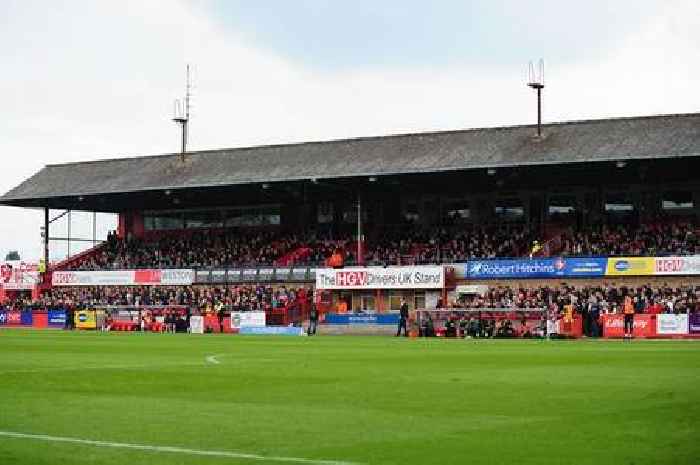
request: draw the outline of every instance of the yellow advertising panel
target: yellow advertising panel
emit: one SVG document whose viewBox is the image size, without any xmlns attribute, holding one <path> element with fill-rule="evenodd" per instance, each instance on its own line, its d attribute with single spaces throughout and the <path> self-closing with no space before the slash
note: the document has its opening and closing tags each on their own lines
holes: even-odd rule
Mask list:
<svg viewBox="0 0 700 465">
<path fill-rule="evenodd" d="M 610 257 L 608 260 L 606 272 L 606 276 L 646 276 L 655 274 L 655 259 L 652 257 Z"/>
<path fill-rule="evenodd" d="M 74 313 L 74 319 L 75 327 L 79 329 L 96 329 L 97 326 L 96 321 L 96 310 L 81 310 Z"/>
</svg>

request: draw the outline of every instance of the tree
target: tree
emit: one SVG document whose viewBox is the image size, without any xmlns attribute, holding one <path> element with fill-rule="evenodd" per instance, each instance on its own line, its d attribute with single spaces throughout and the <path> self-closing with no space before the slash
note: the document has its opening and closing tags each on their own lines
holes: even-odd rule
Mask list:
<svg viewBox="0 0 700 465">
<path fill-rule="evenodd" d="M 20 260 L 20 256 L 18 252 L 19 251 L 13 250 L 15 251 L 9 251 L 6 255 L 5 260 L 8 261 L 18 261 Z"/>
</svg>

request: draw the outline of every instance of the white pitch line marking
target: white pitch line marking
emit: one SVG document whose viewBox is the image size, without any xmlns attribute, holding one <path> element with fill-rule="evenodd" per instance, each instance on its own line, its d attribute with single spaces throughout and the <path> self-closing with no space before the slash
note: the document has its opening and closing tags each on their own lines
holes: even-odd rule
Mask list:
<svg viewBox="0 0 700 465">
<path fill-rule="evenodd" d="M 293 457 L 269 456 L 239 452 L 227 451 L 205 450 L 193 449 L 169 446 L 159 446 L 113 442 L 66 437 L 62 437 L 39 434 L 33 434 L 5 431 L 0 431 L 0 436 L 22 439 L 30 439 L 51 442 L 69 443 L 101 447 L 116 448 L 147 451 L 152 452 L 202 456 L 233 458 L 257 461 L 268 461 L 317 465 L 361 465 L 355 462 L 351 462 L 332 460 L 321 460 Z"/>
<path fill-rule="evenodd" d="M 220 362 L 216 357 L 218 356 L 211 355 L 213 356 L 208 356 L 205 358 L 206 362 L 213 364 L 220 364 Z"/>
</svg>

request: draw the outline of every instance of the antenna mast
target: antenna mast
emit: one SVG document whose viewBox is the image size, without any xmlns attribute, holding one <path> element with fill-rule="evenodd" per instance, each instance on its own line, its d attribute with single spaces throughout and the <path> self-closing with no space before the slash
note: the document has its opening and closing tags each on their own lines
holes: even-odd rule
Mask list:
<svg viewBox="0 0 700 465">
<path fill-rule="evenodd" d="M 188 133 L 188 124 L 190 116 L 190 103 L 191 91 L 190 68 L 189 63 L 186 67 L 186 90 L 184 102 L 179 99 L 175 99 L 173 121 L 181 126 L 181 153 L 182 159 L 184 162 L 184 156 L 187 151 Z"/>
<path fill-rule="evenodd" d="M 540 59 L 537 68 L 538 68 L 536 73 L 535 67 L 532 61 L 529 62 L 528 69 L 528 81 L 527 85 L 537 91 L 537 111 L 538 115 L 537 132 L 538 137 L 541 137 L 541 122 L 542 108 L 541 110 L 542 89 L 545 87 L 544 82 L 544 63 L 543 59 Z"/>
</svg>

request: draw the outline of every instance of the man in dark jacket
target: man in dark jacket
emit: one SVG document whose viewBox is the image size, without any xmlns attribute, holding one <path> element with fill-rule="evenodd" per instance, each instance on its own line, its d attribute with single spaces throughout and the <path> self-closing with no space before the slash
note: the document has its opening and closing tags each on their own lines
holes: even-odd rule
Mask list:
<svg viewBox="0 0 700 465">
<path fill-rule="evenodd" d="M 307 332 L 307 336 L 316 335 L 318 320 L 319 316 L 317 307 L 315 302 L 312 302 L 309 315 L 309 326 Z"/>
<path fill-rule="evenodd" d="M 405 299 L 401 299 L 400 313 L 400 317 L 398 325 L 396 337 L 400 336 L 401 331 L 402 327 L 404 331 L 404 336 L 407 336 L 407 321 L 409 313 L 408 306 Z"/>
<path fill-rule="evenodd" d="M 224 324 L 225 312 L 225 308 L 222 302 L 218 301 L 216 305 L 217 309 L 217 316 L 220 329 L 220 333 L 224 333 Z"/>
</svg>

